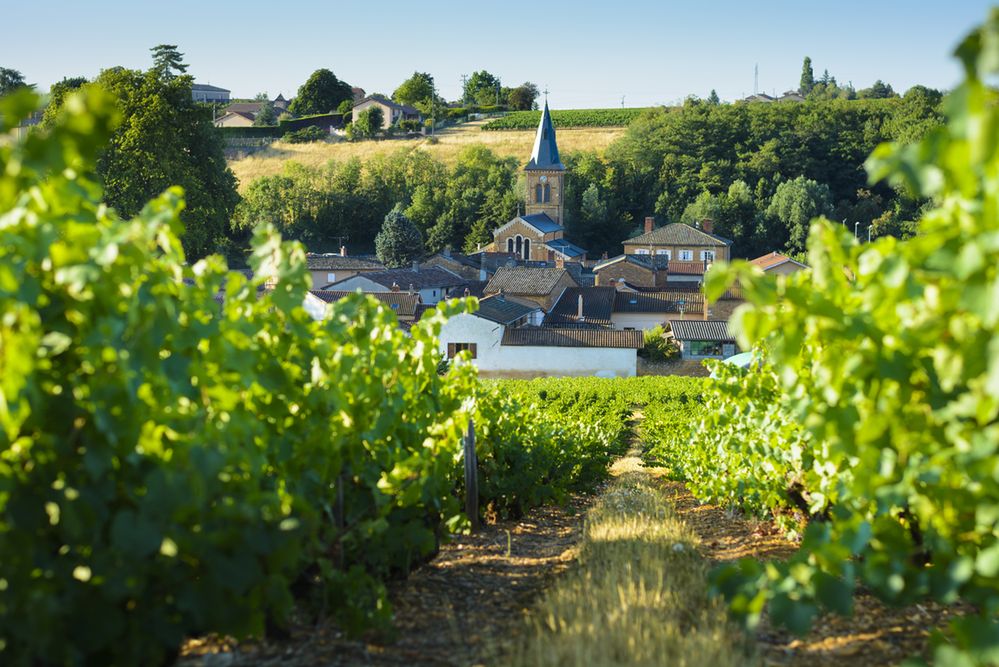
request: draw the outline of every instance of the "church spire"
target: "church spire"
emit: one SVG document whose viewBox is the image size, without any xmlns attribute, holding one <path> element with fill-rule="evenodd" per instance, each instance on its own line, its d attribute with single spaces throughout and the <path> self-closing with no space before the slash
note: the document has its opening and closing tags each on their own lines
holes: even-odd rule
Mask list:
<svg viewBox="0 0 999 667">
<path fill-rule="evenodd" d="M 525 170 L 565 170 L 564 166 L 560 160 L 556 138 L 555 129 L 551 119 L 548 104 L 546 99 L 537 131 L 530 161 Z"/>
</svg>

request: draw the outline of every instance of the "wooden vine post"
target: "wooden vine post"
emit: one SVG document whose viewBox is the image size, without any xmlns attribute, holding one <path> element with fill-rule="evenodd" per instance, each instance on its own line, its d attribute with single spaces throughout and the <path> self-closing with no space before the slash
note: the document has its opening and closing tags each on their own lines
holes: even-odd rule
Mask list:
<svg viewBox="0 0 999 667">
<path fill-rule="evenodd" d="M 473 420 L 469 419 L 468 429 L 463 439 L 465 494 L 465 511 L 471 523 L 472 530 L 479 529 L 478 507 L 477 460 L 475 446 L 475 433 Z"/>
</svg>

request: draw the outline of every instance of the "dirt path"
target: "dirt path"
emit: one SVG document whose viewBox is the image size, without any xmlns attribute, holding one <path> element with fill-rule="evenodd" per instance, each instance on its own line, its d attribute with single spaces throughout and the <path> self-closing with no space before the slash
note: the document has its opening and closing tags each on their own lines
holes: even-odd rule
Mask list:
<svg viewBox="0 0 999 667">
<path fill-rule="evenodd" d="M 256 665 L 308 666 L 361 665 L 393 666 L 412 665 L 457 666 L 493 664 L 495 656 L 506 651 L 523 623 L 523 616 L 541 590 L 574 560 L 573 548 L 579 538 L 583 514 L 592 498 L 578 497 L 565 508 L 545 507 L 534 509 L 521 520 L 489 525 L 473 535 L 455 536 L 434 560 L 413 572 L 408 579 L 390 584 L 390 598 L 395 611 L 396 641 L 349 640 L 331 623 L 295 626 L 290 640 L 240 643 L 227 642 L 214 638 L 189 641 L 178 664 L 182 667 Z"/>
</svg>

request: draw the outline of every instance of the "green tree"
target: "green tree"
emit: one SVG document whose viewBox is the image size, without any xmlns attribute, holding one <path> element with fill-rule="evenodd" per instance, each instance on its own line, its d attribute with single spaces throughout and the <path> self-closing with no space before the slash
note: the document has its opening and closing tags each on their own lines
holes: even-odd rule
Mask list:
<svg viewBox="0 0 999 667">
<path fill-rule="evenodd" d="M 807 96 L 811 91 L 814 85 L 814 74 L 810 57 L 806 56 L 803 61 L 802 70 L 799 86 L 799 93 L 804 96 Z"/>
<path fill-rule="evenodd" d="M 277 124 L 277 114 L 272 102 L 266 100 L 263 101 L 259 110 L 254 119 L 253 126 L 272 126 Z"/>
<path fill-rule="evenodd" d="M 150 49 L 153 55 L 153 70 L 159 73 L 161 77 L 166 78 L 185 73 L 189 66 L 183 62 L 183 54 L 177 50 L 177 45 L 160 44 Z"/>
<path fill-rule="evenodd" d="M 858 99 L 882 99 L 898 97 L 898 94 L 892 89 L 891 85 L 884 82 L 879 79 L 869 88 L 863 89 L 857 92 Z"/>
<path fill-rule="evenodd" d="M 192 260 L 216 251 L 226 251 L 229 247 L 230 220 L 239 197 L 236 191 L 236 180 L 226 164 L 221 140 L 209 114 L 193 102 L 191 93 L 192 79 L 188 75 L 175 76 L 169 71 L 157 66 L 145 72 L 118 67 L 104 70 L 93 83 L 85 84 L 82 89 L 100 88 L 116 96 L 123 118 L 98 160 L 98 173 L 104 185 L 106 201 L 124 217 L 137 215 L 148 200 L 175 184 L 184 188 L 187 205 L 181 216 L 186 228 L 183 237 L 184 249 Z"/>
<path fill-rule="evenodd" d="M 297 95 L 289 107 L 289 111 L 295 115 L 300 116 L 331 113 L 336 111 L 344 100 L 353 100 L 353 94 L 351 86 L 347 83 L 340 80 L 329 69 L 318 69 L 309 78 L 298 90 Z"/>
<path fill-rule="evenodd" d="M 500 79 L 487 71 L 483 70 L 474 72 L 465 83 L 463 91 L 463 98 L 466 104 L 476 104 L 480 106 L 496 105 L 497 101 L 497 93 L 501 86 Z"/>
<path fill-rule="evenodd" d="M 357 120 L 352 123 L 350 127 L 350 138 L 355 139 L 359 139 L 372 138 L 376 136 L 383 130 L 384 116 L 382 109 L 378 105 L 373 105 L 358 114 Z"/>
<path fill-rule="evenodd" d="M 0 67 L 0 95 L 5 95 L 17 89 L 25 87 L 33 88 L 34 86 L 25 83 L 25 79 L 21 72 L 8 68 Z"/>
<path fill-rule="evenodd" d="M 787 250 L 791 252 L 801 252 L 805 250 L 805 243 L 811 222 L 816 217 L 832 214 L 832 200 L 828 186 L 802 176 L 780 183 L 766 211 L 767 216 L 781 225 L 786 232 Z"/>
<path fill-rule="evenodd" d="M 416 226 L 404 215 L 402 204 L 397 204 L 386 216 L 380 232 L 375 239 L 376 255 L 387 267 L 402 267 L 422 258 L 424 253 L 423 238 Z"/>
<path fill-rule="evenodd" d="M 44 113 L 42 123 L 46 126 L 51 126 L 58 111 L 61 107 L 64 99 L 66 95 L 80 88 L 89 81 L 83 77 L 70 77 L 65 78 L 51 86 L 49 96 L 49 101 Z"/>
<path fill-rule="evenodd" d="M 392 99 L 398 103 L 428 108 L 434 99 L 435 93 L 435 85 L 433 77 L 429 73 L 419 72 L 414 72 L 412 76 L 405 81 L 393 92 Z"/>
<path fill-rule="evenodd" d="M 715 89 L 712 89 L 707 100 L 708 104 L 716 105 L 720 104 L 720 99 Z"/>
<path fill-rule="evenodd" d="M 536 100 L 540 94 L 536 85 L 530 82 L 525 82 L 519 86 L 509 90 L 507 97 L 507 103 L 512 110 L 531 110 L 537 108 Z"/>
</svg>

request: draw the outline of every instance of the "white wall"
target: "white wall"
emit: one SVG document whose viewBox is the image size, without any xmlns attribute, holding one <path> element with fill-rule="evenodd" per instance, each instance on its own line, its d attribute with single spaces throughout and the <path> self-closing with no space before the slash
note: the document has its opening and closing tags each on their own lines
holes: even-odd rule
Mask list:
<svg viewBox="0 0 999 667">
<path fill-rule="evenodd" d="M 591 376 L 612 377 L 630 377 L 636 375 L 637 359 L 637 349 L 605 348 L 510 346 L 501 345 L 503 326 L 473 315 L 463 314 L 450 318 L 443 328 L 440 335 L 441 352 L 446 356 L 448 343 L 475 343 L 477 347 L 475 363 L 483 377 Z"/>
<path fill-rule="evenodd" d="M 385 286 L 364 277 L 362 273 L 336 283 L 329 288 L 333 290 L 344 290 L 353 291 L 359 289 L 365 292 L 389 292 L 392 290 Z M 445 289 L 440 287 L 435 287 L 419 290 L 418 291 L 424 304 L 435 305 L 445 297 Z M 408 284 L 406 285 L 399 285 L 400 291 L 404 292 L 408 291 Z"/>
<path fill-rule="evenodd" d="M 622 330 L 627 328 L 639 330 L 648 330 L 660 324 L 664 325 L 669 319 L 682 320 L 703 320 L 703 314 L 698 308 L 692 311 L 681 314 L 675 313 L 640 313 L 614 312 L 611 317 L 612 328 Z"/>
</svg>

